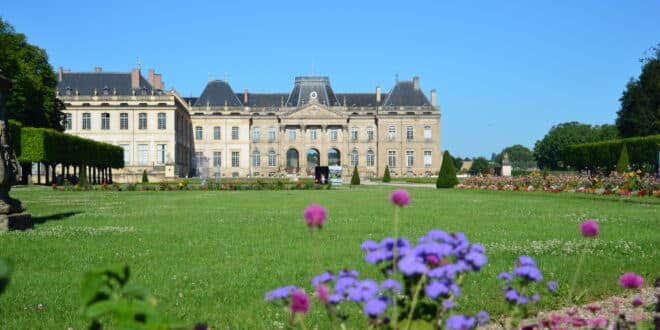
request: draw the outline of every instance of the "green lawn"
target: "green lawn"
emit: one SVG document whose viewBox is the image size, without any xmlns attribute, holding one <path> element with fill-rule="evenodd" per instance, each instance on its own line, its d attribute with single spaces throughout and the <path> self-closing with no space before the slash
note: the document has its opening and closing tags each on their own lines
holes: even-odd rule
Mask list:
<svg viewBox="0 0 660 330">
<path fill-rule="evenodd" d="M 158 297 L 161 311 L 187 323 L 206 322 L 215 328 L 257 329 L 274 328 L 277 322 L 286 322 L 286 314 L 262 300 L 266 291 L 288 284 L 308 287 L 312 275 L 346 267 L 358 269 L 363 275 L 381 279 L 373 266 L 365 263 L 359 246 L 366 239 L 379 240 L 391 234 L 393 208 L 387 200 L 392 187 L 370 187 L 325 191 L 227 191 L 63 192 L 40 187 L 12 189 L 12 196 L 22 199 L 38 222 L 34 230 L 0 234 L 0 256 L 13 257 L 15 270 L 8 290 L 0 298 L 0 329 L 67 328 L 81 329 L 86 325 L 79 315 L 79 290 L 81 275 L 89 268 L 115 264 L 129 264 L 132 272 L 132 282 L 146 286 Z M 637 198 L 621 199 L 570 194 L 472 191 L 411 188 L 412 205 L 401 212 L 401 235 L 414 239 L 433 228 L 464 232 L 469 240 L 484 244 L 489 261 L 479 274 L 471 274 L 465 282 L 463 296 L 458 301 L 460 311 L 473 312 L 484 309 L 496 315 L 505 309 L 496 275 L 512 267 L 514 259 L 521 254 L 533 255 L 547 279 L 557 279 L 564 291 L 572 276 L 579 255 L 584 248 L 589 252 L 577 286 L 587 289 L 585 301 L 622 292 L 616 283 L 622 272 L 633 271 L 643 275 L 648 286 L 660 272 L 660 206 L 655 199 Z M 330 216 L 322 232 L 310 235 L 302 218 L 303 208 L 316 201 L 329 209 Z M 596 218 L 602 233 L 596 240 L 586 240 L 579 235 L 578 224 L 588 218 Z M 314 305 L 307 322 L 327 329 L 325 313 Z M 561 297 L 543 296 L 540 308 L 554 308 L 561 303 Z M 349 325 L 362 329 L 364 320 L 355 315 Z"/>
</svg>

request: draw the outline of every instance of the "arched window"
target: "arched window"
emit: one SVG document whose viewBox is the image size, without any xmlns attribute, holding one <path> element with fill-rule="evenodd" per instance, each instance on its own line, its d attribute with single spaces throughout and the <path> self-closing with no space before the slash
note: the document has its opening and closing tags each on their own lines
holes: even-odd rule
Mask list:
<svg viewBox="0 0 660 330">
<path fill-rule="evenodd" d="M 358 165 L 359 155 L 358 151 L 354 149 L 351 153 L 350 158 L 350 163 L 352 167 L 356 166 Z"/>
<path fill-rule="evenodd" d="M 268 153 L 268 165 L 269 167 L 273 167 L 277 166 L 277 159 L 275 151 L 271 150 Z"/>
<path fill-rule="evenodd" d="M 369 150 L 368 149 L 366 158 L 367 166 L 374 166 L 375 162 L 375 155 L 373 151 L 374 150 Z"/>
<path fill-rule="evenodd" d="M 256 149 L 253 153 L 253 157 L 252 162 L 253 167 L 260 167 L 260 152 L 257 150 Z"/>
</svg>

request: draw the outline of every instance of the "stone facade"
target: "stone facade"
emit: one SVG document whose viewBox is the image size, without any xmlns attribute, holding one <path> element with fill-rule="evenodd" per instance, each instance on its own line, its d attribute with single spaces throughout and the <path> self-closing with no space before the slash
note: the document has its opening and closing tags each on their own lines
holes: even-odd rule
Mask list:
<svg viewBox="0 0 660 330">
<path fill-rule="evenodd" d="M 147 81 L 136 69 L 122 78 L 123 84 L 131 86 L 116 87 L 121 79 L 109 76 L 105 81 L 89 78 L 95 76 L 102 79 L 104 73 L 99 68 L 92 73 L 73 73 L 60 71 L 59 97 L 66 103 L 66 132 L 124 147 L 126 169 L 114 176 L 116 181 L 137 181 L 134 176 L 146 168 L 151 176 L 170 178 L 190 176 L 213 177 L 268 177 L 288 175 L 306 176 L 313 175 L 314 166 L 341 165 L 345 176 L 349 175 L 356 164 L 362 177 L 381 176 L 387 164 L 393 176 L 434 176 L 440 167 L 440 111 L 435 90 L 430 92 L 430 101 L 421 90 L 417 76 L 411 81 L 398 81 L 388 93 L 382 93 L 379 86 L 374 93 L 335 94 L 327 77 L 297 77 L 292 93 L 235 93 L 227 81 L 210 81 L 198 98 L 182 98 L 174 91 L 164 92 L 162 78 L 151 70 Z"/>
</svg>

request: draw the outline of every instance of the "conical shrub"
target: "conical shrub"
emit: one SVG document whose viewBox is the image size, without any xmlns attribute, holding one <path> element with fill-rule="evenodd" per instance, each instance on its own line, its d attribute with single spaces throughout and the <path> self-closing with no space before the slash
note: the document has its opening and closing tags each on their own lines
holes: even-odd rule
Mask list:
<svg viewBox="0 0 660 330">
<path fill-rule="evenodd" d="M 454 162 L 451 156 L 448 151 L 444 151 L 441 168 L 436 182 L 436 188 L 452 188 L 458 184 L 458 180 L 456 176 L 456 170 L 454 166 Z"/>
<path fill-rule="evenodd" d="M 391 181 L 390 173 L 389 168 L 387 165 L 386 166 L 382 180 L 382 182 L 386 183 Z"/>
<path fill-rule="evenodd" d="M 351 180 L 351 185 L 360 185 L 360 179 L 357 167 L 357 164 L 354 168 Z"/>
</svg>

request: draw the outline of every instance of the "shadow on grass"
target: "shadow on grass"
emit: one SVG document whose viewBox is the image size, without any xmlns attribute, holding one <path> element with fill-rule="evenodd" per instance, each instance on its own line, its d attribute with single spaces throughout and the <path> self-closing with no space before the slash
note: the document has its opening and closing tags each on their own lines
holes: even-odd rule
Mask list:
<svg viewBox="0 0 660 330">
<path fill-rule="evenodd" d="M 49 221 L 53 221 L 62 220 L 76 215 L 81 213 L 83 212 L 77 211 L 75 212 L 71 212 L 59 213 L 46 216 L 37 217 L 33 217 L 33 223 L 36 224 L 42 224 Z"/>
</svg>

